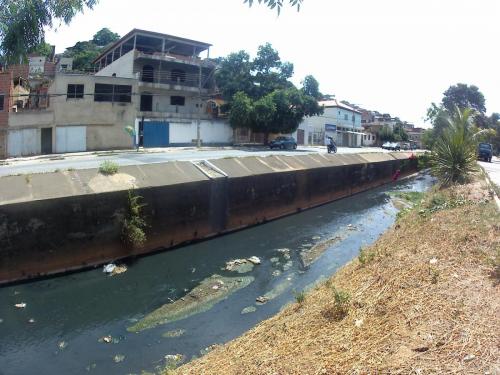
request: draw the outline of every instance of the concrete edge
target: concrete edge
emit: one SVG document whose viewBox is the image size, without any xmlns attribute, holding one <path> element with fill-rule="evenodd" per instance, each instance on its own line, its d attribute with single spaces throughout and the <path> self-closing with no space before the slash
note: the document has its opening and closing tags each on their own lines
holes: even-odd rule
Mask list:
<svg viewBox="0 0 500 375">
<path fill-rule="evenodd" d="M 486 180 L 488 184 L 491 188 L 493 192 L 493 196 L 497 206 L 497 209 L 500 213 L 500 198 L 499 198 L 495 189 L 494 186 L 498 186 L 492 182 L 488 174 L 484 168 L 482 166 L 478 164 L 481 169 L 483 172 Z"/>
</svg>

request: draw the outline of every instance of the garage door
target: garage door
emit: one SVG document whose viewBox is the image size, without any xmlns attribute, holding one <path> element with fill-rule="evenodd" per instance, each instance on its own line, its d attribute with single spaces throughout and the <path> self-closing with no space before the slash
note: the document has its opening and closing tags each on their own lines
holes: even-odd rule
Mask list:
<svg viewBox="0 0 500 375">
<path fill-rule="evenodd" d="M 56 127 L 56 152 L 58 153 L 77 152 L 86 151 L 86 126 L 66 126 L 64 127 Z"/>
<path fill-rule="evenodd" d="M 34 155 L 39 153 L 39 149 L 38 134 L 37 129 L 24 129 L 22 130 L 15 130 L 9 131 L 8 136 L 8 154 L 10 157 Z"/>
<path fill-rule="evenodd" d="M 143 146 L 151 148 L 152 147 L 167 147 L 169 144 L 169 122 L 148 121 L 144 122 L 143 133 Z"/>
</svg>

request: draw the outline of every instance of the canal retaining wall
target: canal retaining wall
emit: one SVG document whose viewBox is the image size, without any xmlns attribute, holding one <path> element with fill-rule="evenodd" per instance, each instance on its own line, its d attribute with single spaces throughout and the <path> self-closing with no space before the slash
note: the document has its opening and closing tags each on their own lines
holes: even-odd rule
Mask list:
<svg viewBox="0 0 500 375">
<path fill-rule="evenodd" d="M 193 163 L 179 162 L 121 167 L 117 175 L 105 176 L 95 169 L 6 177 L 0 178 L 0 284 L 90 267 L 120 259 L 178 246 L 192 241 L 204 239 L 265 222 L 339 199 L 392 181 L 398 170 L 402 177 L 417 170 L 417 160 L 405 153 L 382 154 L 331 155 L 325 154 L 235 158 L 220 159 Z M 141 198 L 143 217 L 147 223 L 145 244 L 140 247 L 125 246 L 123 239 L 123 225 L 128 207 L 128 193 L 130 189 Z"/>
</svg>

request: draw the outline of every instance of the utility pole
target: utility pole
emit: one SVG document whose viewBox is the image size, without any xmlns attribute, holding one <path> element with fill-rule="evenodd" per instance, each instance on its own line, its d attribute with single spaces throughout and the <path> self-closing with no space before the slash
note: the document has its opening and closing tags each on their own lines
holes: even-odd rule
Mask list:
<svg viewBox="0 0 500 375">
<path fill-rule="evenodd" d="M 202 86 L 202 71 L 201 60 L 200 58 L 199 67 L 198 88 L 198 101 L 199 99 L 198 108 L 197 131 L 197 146 L 195 147 L 200 148 L 201 146 L 201 133 L 200 135 L 201 128 L 200 130 L 201 126 L 202 104 L 201 106 L 202 100 L 201 92 Z"/>
</svg>

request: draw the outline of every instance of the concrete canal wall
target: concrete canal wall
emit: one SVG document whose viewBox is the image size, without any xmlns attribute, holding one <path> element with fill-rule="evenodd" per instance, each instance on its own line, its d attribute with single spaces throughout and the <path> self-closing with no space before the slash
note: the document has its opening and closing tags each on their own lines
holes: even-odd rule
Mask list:
<svg viewBox="0 0 500 375">
<path fill-rule="evenodd" d="M 404 153 L 383 154 L 331 155 L 326 154 L 218 159 L 200 163 L 179 162 L 123 167 L 114 176 L 103 176 L 95 169 L 6 177 L 0 178 L 0 284 L 89 267 L 122 258 L 149 253 L 162 248 L 170 248 L 195 240 L 203 239 L 261 223 L 323 204 L 390 182 L 398 169 L 404 175 L 416 171 L 417 161 Z M 122 238 L 122 228 L 128 205 L 128 192 L 131 188 L 142 198 L 144 217 L 148 224 L 146 231 L 147 241 L 140 249 L 124 246 Z"/>
</svg>

